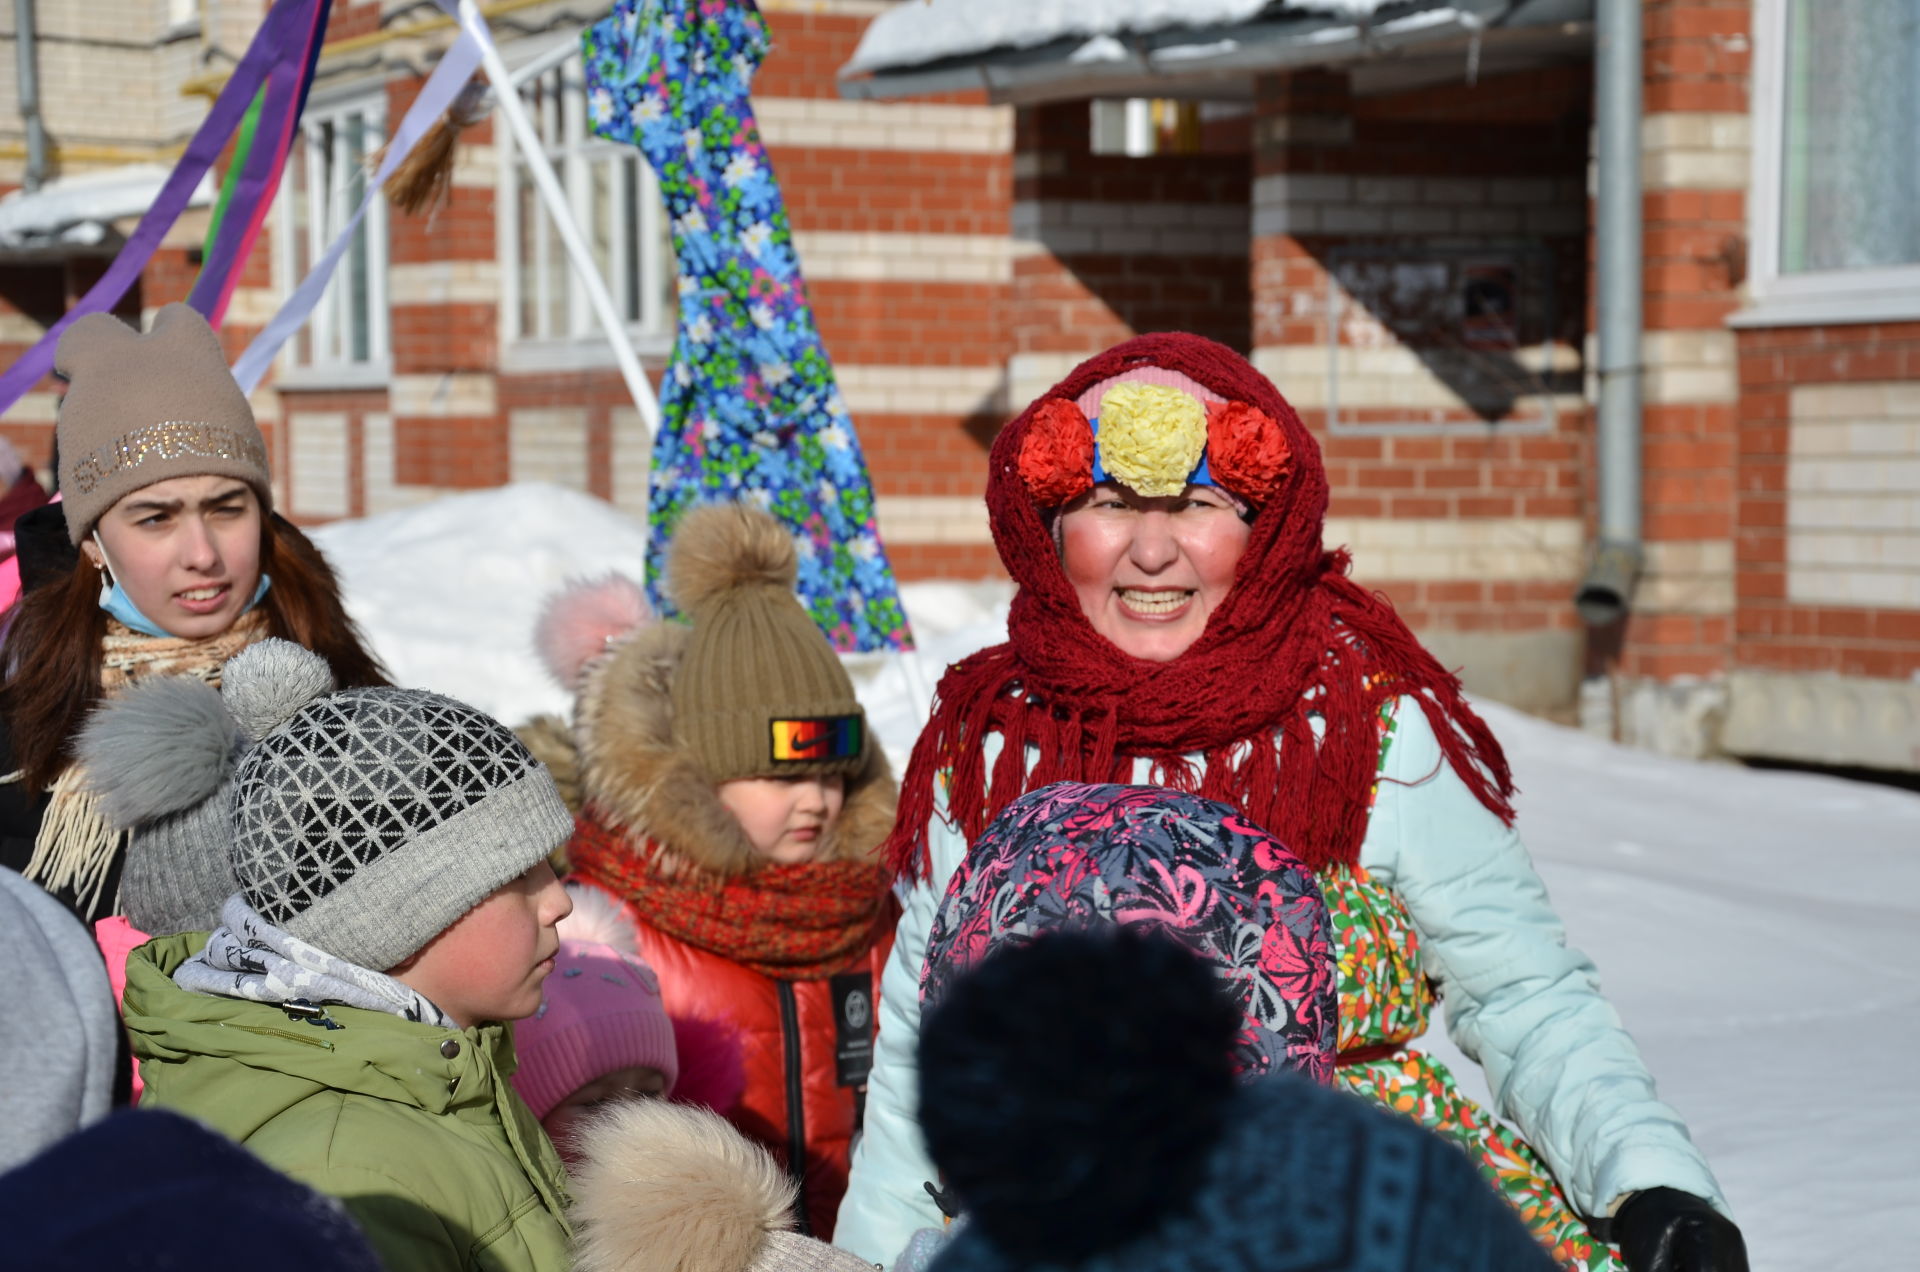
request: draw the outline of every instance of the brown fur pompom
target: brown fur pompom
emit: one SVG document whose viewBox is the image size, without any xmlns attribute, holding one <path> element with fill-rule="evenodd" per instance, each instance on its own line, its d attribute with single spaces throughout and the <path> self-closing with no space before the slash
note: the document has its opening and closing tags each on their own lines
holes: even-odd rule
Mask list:
<svg viewBox="0 0 1920 1272">
<path fill-rule="evenodd" d="M 790 533 L 768 514 L 740 504 L 715 504 L 696 508 L 685 513 L 676 527 L 668 553 L 665 584 L 672 601 L 683 611 L 693 616 L 733 589 L 760 584 L 791 592 L 797 580 L 797 553 Z"/>
</svg>

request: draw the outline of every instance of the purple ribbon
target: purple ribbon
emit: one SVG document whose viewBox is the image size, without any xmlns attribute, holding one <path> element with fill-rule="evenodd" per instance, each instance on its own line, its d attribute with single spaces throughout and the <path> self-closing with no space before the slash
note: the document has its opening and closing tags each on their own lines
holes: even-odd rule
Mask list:
<svg viewBox="0 0 1920 1272">
<path fill-rule="evenodd" d="M 318 56 L 328 14 L 327 0 L 302 0 L 311 10 L 304 24 L 303 45 L 296 58 L 292 49 L 269 70 L 259 123 L 213 245 L 186 302 L 218 327 L 237 279 L 242 258 L 256 240 L 261 220 L 277 189 Z"/>
<path fill-rule="evenodd" d="M 278 0 L 154 201 L 112 264 L 85 296 L 0 376 L 0 413 L 9 409 L 50 371 L 60 335 L 74 322 L 87 314 L 110 311 L 138 278 L 236 128 L 269 71 L 288 57 L 288 40 L 301 38 L 311 29 L 312 5 L 326 0 Z M 303 41 L 297 54 L 306 52 Z"/>
</svg>

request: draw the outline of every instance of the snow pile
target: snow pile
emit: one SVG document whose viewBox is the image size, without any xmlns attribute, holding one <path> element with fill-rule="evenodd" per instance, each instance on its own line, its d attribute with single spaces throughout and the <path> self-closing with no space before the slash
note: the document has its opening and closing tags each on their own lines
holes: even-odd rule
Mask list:
<svg viewBox="0 0 1920 1272">
<path fill-rule="evenodd" d="M 514 724 L 543 711 L 565 710 L 567 698 L 545 673 L 532 648 L 532 627 L 543 602 L 569 579 L 623 572 L 638 580 L 644 572 L 645 526 L 592 496 L 548 484 L 524 483 L 460 495 L 362 520 L 331 523 L 313 533 L 341 577 L 346 604 L 399 684 L 445 692 Z"/>
<path fill-rule="evenodd" d="M 1728 1193 L 1759 1271 L 1894 1264 L 1910 1242 L 1911 1191 L 1920 1177 L 1920 1138 L 1902 1129 L 1916 1106 L 1906 1065 L 1920 1050 L 1920 795 L 1833 779 L 1686 762 L 1635 752 L 1486 703 L 1482 709 L 1509 752 L 1521 790 L 1521 827 L 1576 944 L 1596 959 L 1610 998 L 1643 1048 L 1664 1095 L 1687 1119 Z M 413 510 L 325 527 L 317 536 L 342 573 L 350 607 L 399 681 L 459 695 L 512 722 L 567 704 L 533 657 L 529 636 L 542 599 L 569 577 L 641 568 L 644 528 L 595 499 L 556 487 L 523 485 L 451 498 Z M 848 659 L 877 735 L 901 768 L 943 666 L 1004 635 L 1006 584 L 920 583 L 901 589 L 921 647 L 919 654 Z M 1486 1100 L 1481 1071 L 1440 1039 L 1429 1039 L 1471 1095 Z"/>
<path fill-rule="evenodd" d="M 1348 18 L 1369 16 L 1392 0 L 910 0 L 879 15 L 868 27 L 841 75 L 918 66 L 945 59 L 999 50 L 1029 49 L 1064 40 L 1147 34 L 1171 28 L 1192 29 L 1237 25 L 1269 13 L 1290 12 Z"/>
</svg>

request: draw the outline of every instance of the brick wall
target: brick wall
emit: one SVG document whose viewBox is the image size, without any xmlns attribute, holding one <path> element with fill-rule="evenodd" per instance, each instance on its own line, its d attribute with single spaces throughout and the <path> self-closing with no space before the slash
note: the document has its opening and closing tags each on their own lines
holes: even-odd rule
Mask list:
<svg viewBox="0 0 1920 1272">
<path fill-rule="evenodd" d="M 1461 666 L 1470 686 L 1537 709 L 1563 710 L 1572 704 L 1581 648 L 1569 601 L 1581 560 L 1587 412 L 1579 393 L 1586 304 L 1584 161 L 1589 89 L 1584 73 L 1566 70 L 1489 78 L 1475 84 L 1355 98 L 1344 73 L 1308 71 L 1259 80 L 1252 224 L 1253 355 L 1321 438 L 1333 494 L 1327 539 L 1353 547 L 1356 577 L 1384 591 L 1445 662 Z M 1518 349 L 1481 339 L 1449 305 L 1454 291 L 1484 276 L 1520 300 Z M 1407 276 L 1425 288 L 1409 301 L 1395 287 Z"/>
</svg>

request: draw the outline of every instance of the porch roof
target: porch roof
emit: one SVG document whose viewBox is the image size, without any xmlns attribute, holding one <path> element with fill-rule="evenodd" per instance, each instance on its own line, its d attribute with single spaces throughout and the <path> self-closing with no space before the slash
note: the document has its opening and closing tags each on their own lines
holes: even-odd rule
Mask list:
<svg viewBox="0 0 1920 1272">
<path fill-rule="evenodd" d="M 1595 0 L 907 0 L 875 18 L 838 78 L 843 98 L 890 98 L 984 89 L 995 101 L 1026 102 L 1085 97 L 1161 96 L 1234 97 L 1248 94 L 1254 73 L 1292 68 L 1459 54 L 1459 65 L 1468 75 L 1487 54 L 1502 68 L 1566 55 L 1569 46 L 1589 44 Z"/>
</svg>

